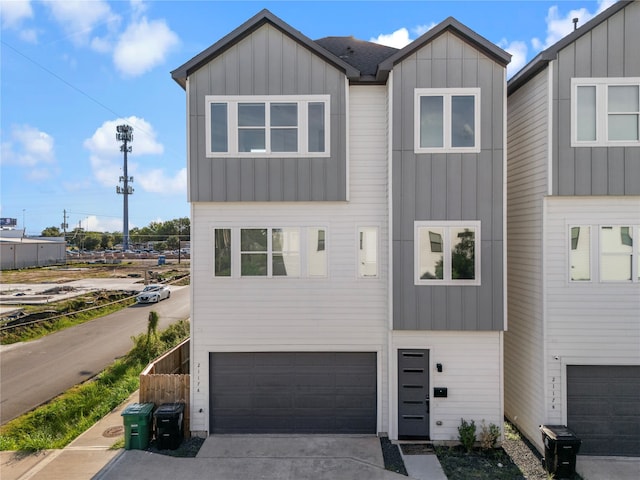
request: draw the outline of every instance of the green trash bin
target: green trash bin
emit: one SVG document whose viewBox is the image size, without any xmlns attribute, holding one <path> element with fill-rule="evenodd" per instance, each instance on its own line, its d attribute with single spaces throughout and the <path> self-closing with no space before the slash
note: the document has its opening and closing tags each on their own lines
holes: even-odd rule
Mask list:
<svg viewBox="0 0 640 480">
<path fill-rule="evenodd" d="M 134 403 L 127 406 L 121 414 L 124 422 L 125 438 L 125 450 L 137 449 L 142 450 L 147 448 L 151 440 L 153 422 L 152 415 L 154 407 L 154 403 Z"/>
</svg>

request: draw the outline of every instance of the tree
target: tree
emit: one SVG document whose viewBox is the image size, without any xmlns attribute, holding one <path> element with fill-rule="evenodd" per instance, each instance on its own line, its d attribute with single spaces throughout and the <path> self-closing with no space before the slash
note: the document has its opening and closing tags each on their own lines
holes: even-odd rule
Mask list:
<svg viewBox="0 0 640 480">
<path fill-rule="evenodd" d="M 41 233 L 41 236 L 46 237 L 60 237 L 63 235 L 59 228 L 54 226 L 53 226 L 45 228 Z"/>
<path fill-rule="evenodd" d="M 169 236 L 166 241 L 167 247 L 170 249 L 175 249 L 179 248 L 179 237 L 176 235 L 172 235 L 174 236 Z"/>
<path fill-rule="evenodd" d="M 110 249 L 113 247 L 114 243 L 114 236 L 108 233 L 103 233 L 101 237 L 101 241 L 100 245 L 102 249 Z"/>
</svg>

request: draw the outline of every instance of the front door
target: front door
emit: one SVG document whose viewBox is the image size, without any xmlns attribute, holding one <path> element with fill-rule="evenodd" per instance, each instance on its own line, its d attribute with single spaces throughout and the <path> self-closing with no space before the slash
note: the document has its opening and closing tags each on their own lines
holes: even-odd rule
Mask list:
<svg viewBox="0 0 640 480">
<path fill-rule="evenodd" d="M 429 433 L 429 350 L 413 349 L 398 350 L 398 438 L 416 438 L 429 439 Z"/>
</svg>

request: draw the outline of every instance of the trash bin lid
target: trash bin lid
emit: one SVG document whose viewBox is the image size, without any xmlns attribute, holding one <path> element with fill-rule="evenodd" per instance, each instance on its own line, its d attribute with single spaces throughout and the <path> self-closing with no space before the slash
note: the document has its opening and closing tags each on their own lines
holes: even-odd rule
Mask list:
<svg viewBox="0 0 640 480">
<path fill-rule="evenodd" d="M 154 403 L 134 403 L 129 405 L 125 408 L 121 414 L 121 416 L 146 416 L 150 415 L 154 407 Z"/>
<path fill-rule="evenodd" d="M 566 426 L 562 425 L 541 425 L 540 430 L 549 437 L 555 440 L 562 439 L 576 439 L 576 435 Z"/>
<path fill-rule="evenodd" d="M 167 416 L 178 415 L 184 412 L 185 403 L 166 403 L 159 406 L 156 410 L 154 414 L 156 417 L 161 416 Z"/>
</svg>

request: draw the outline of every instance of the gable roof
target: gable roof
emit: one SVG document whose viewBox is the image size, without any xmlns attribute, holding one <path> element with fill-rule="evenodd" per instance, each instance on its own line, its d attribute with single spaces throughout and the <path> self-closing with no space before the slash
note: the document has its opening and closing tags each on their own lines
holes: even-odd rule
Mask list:
<svg viewBox="0 0 640 480">
<path fill-rule="evenodd" d="M 332 65 L 345 72 L 346 76 L 351 79 L 358 79 L 361 73 L 351 65 L 328 51 L 274 15 L 268 9 L 264 9 L 258 13 L 214 44 L 181 66 L 171 72 L 172 77 L 182 88 L 186 90 L 186 80 L 188 76 L 241 40 L 265 24 L 270 24 Z"/>
<path fill-rule="evenodd" d="M 620 0 L 593 18 L 582 26 L 576 29 L 556 43 L 540 53 L 535 57 L 509 80 L 508 85 L 508 95 L 512 94 L 534 76 L 546 67 L 549 63 L 557 58 L 558 52 L 581 37 L 625 7 L 635 0 Z"/>
<path fill-rule="evenodd" d="M 511 55 L 505 51 L 467 27 L 452 17 L 449 17 L 437 25 L 396 53 L 380 63 L 377 75 L 379 79 L 386 78 L 394 65 L 446 32 L 450 32 L 469 43 L 501 65 L 505 66 L 511 61 Z"/>
</svg>

